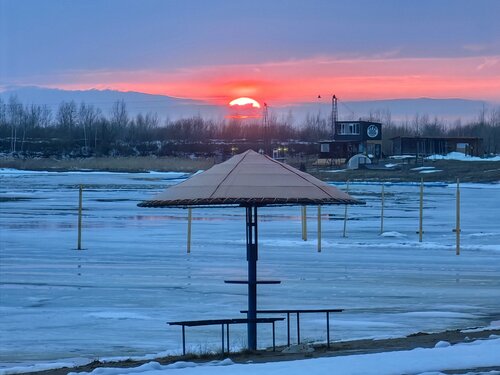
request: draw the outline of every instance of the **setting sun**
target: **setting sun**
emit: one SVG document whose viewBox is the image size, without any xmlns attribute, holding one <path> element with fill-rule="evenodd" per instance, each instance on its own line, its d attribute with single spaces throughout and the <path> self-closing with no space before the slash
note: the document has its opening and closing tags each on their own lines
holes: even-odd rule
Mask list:
<svg viewBox="0 0 500 375">
<path fill-rule="evenodd" d="M 241 97 L 231 101 L 229 104 L 229 106 L 234 106 L 236 105 L 241 106 L 245 106 L 251 104 L 252 107 L 255 108 L 261 108 L 260 104 L 255 100 L 251 98 L 245 97 Z"/>
</svg>

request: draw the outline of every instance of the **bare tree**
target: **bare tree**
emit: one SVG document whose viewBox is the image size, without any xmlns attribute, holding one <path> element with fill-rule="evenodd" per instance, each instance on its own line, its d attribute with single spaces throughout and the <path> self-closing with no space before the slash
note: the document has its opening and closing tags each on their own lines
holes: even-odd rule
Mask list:
<svg viewBox="0 0 500 375">
<path fill-rule="evenodd" d="M 79 126 L 83 129 L 84 141 L 84 154 L 88 154 L 88 148 L 89 150 L 88 141 L 88 132 L 91 132 L 93 127 L 95 126 L 98 120 L 101 115 L 100 109 L 96 108 L 92 105 L 88 105 L 83 102 L 79 105 L 78 116 L 78 122 Z"/>
<path fill-rule="evenodd" d="M 17 146 L 17 133 L 18 129 L 21 125 L 23 114 L 23 107 L 21 103 L 16 96 L 10 96 L 7 108 L 7 112 L 8 120 L 11 125 L 11 153 L 15 153 Z"/>
</svg>

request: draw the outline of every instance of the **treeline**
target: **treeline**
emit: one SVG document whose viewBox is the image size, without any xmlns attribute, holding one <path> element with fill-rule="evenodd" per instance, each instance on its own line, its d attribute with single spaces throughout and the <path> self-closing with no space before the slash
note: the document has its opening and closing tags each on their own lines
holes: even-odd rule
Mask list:
<svg viewBox="0 0 500 375">
<path fill-rule="evenodd" d="M 232 146 L 259 148 L 270 147 L 286 144 L 291 152 L 317 153 L 317 140 L 330 138 L 331 125 L 329 119 L 311 115 L 296 125 L 291 115 L 279 118 L 271 113 L 266 123 L 261 120 L 251 121 L 247 120 L 227 119 L 220 121 L 208 120 L 198 117 L 161 121 L 155 113 L 129 115 L 124 101 L 115 101 L 110 112 L 106 114 L 92 104 L 70 102 L 62 102 L 54 113 L 45 105 L 23 104 L 14 95 L 7 100 L 0 98 L 0 153 L 24 157 L 63 157 L 154 155 L 160 156 L 193 153 L 209 155 L 219 152 L 229 152 Z M 382 122 L 383 126 L 384 145 L 383 150 L 386 155 L 391 153 L 390 137 L 399 136 L 466 136 L 483 137 L 485 153 L 500 153 L 500 108 L 490 111 L 483 110 L 475 121 L 465 124 L 458 122 L 450 125 L 439 120 L 417 115 L 411 120 L 397 124 L 392 121 L 390 113 L 384 110 L 372 113 L 363 120 Z"/>
</svg>

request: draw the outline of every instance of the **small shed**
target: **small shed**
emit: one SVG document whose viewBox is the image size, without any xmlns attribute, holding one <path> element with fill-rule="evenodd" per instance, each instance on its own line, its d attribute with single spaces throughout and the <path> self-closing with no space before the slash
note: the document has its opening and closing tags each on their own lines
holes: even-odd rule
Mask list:
<svg viewBox="0 0 500 375">
<path fill-rule="evenodd" d="M 476 137 L 423 137 L 419 136 L 415 137 L 409 136 L 399 136 L 397 137 L 391 138 L 393 151 L 393 155 L 416 155 L 414 156 L 424 157 L 436 154 L 441 155 L 445 155 L 451 152 L 461 152 L 466 155 L 475 156 L 483 156 L 483 139 Z"/>
</svg>

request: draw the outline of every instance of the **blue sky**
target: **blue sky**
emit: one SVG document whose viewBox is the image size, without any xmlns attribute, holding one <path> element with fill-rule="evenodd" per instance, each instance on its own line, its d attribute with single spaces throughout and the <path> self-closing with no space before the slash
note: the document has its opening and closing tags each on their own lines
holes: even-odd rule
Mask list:
<svg viewBox="0 0 500 375">
<path fill-rule="evenodd" d="M 489 0 L 377 1 L 238 1 L 81 0 L 66 1 L 0 0 L 0 85 L 36 85 L 66 88 L 115 88 L 211 99 L 224 95 L 224 90 L 228 90 L 228 98 L 238 93 L 231 91 L 236 86 L 261 88 L 254 93 L 260 95 L 270 87 L 282 86 L 284 91 L 289 90 L 287 79 L 295 86 L 304 85 L 304 95 L 298 92 L 290 95 L 296 99 L 309 94 L 317 86 L 319 90 L 327 90 L 319 82 L 342 88 L 358 87 L 348 94 L 354 98 L 365 99 L 384 89 L 376 90 L 373 79 L 384 77 L 394 81 L 379 98 L 411 96 L 413 89 L 419 96 L 422 85 L 449 86 L 448 91 L 430 90 L 430 96 L 458 97 L 468 90 L 477 92 L 470 97 L 500 100 L 500 60 L 500 1 Z M 412 81 L 407 91 L 396 90 L 410 78 L 424 76 L 420 86 Z M 368 81 L 365 95 L 356 77 Z M 400 65 L 408 67 L 395 78 L 393 73 Z M 295 80 L 301 75 L 311 78 L 311 84 Z M 465 82 L 466 88 L 459 90 L 460 82 Z M 354 61 L 349 72 L 344 67 Z M 339 69 L 338 63 L 346 63 Z"/>
</svg>

